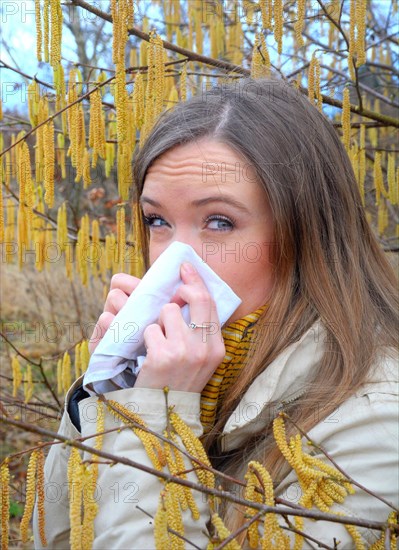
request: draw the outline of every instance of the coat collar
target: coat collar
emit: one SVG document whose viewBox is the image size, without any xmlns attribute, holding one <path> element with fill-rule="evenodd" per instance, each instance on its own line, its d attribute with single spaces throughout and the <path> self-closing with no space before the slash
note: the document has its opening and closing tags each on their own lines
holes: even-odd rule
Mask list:
<svg viewBox="0 0 399 550">
<path fill-rule="evenodd" d="M 220 442 L 222 452 L 227 452 L 238 447 L 250 436 L 256 433 L 276 416 L 278 410 L 282 405 L 295 399 L 305 392 L 307 383 L 311 377 L 313 368 L 322 358 L 327 334 L 321 320 L 317 320 L 303 335 L 300 339 L 290 345 L 255 379 L 243 396 L 238 406 L 229 418 L 225 426 Z"/>
</svg>

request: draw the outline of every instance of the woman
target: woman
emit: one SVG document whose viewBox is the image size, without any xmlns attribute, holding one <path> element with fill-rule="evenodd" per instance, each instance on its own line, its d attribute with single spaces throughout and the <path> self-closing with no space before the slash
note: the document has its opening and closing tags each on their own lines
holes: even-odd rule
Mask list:
<svg viewBox="0 0 399 550">
<path fill-rule="evenodd" d="M 134 176 L 142 210 L 144 252 L 147 268 L 175 239 L 189 244 L 223 278 L 243 301 L 226 325 L 204 340 L 201 330 L 188 328 L 181 315 L 180 306 L 188 302 L 192 323 L 218 322 L 215 306 L 199 274 L 182 265 L 181 273 L 183 284 L 170 304 L 163 307 L 158 323 L 145 329 L 147 356 L 134 387 L 107 393 L 105 398 L 133 406 L 150 429 L 162 434 L 167 424 L 164 387 L 169 387 L 168 402 L 202 441 L 213 465 L 225 474 L 243 481 L 249 460 L 257 460 L 265 466 L 273 478 L 276 496 L 295 503 L 301 498 L 297 477 L 277 446 L 272 429 L 273 420 L 282 409 L 353 479 L 397 506 L 398 387 L 395 349 L 397 345 L 397 285 L 395 276 L 366 221 L 351 164 L 333 126 L 300 93 L 280 81 L 244 79 L 233 85 L 217 87 L 163 113 L 134 160 Z M 119 464 L 99 469 L 98 485 L 102 488 L 95 524 L 94 548 L 154 548 L 152 521 L 163 485 L 157 477 Z M 69 390 L 60 432 L 71 438 L 95 434 L 96 426 L 87 411 L 98 400 L 82 391 L 80 378 Z M 380 499 L 358 488 L 341 505 L 333 504 L 331 511 L 384 522 L 392 509 Z M 103 334 L 140 280 L 125 274 L 115 275 L 97 328 Z M 333 547 L 334 539 L 341 542 L 340 548 L 354 548 L 353 537 L 343 525 L 309 520 L 304 523 L 304 548 L 311 548 L 315 539 Z M 102 449 L 146 465 L 151 464 L 140 440 L 128 431 L 107 433 L 102 443 Z M 64 495 L 48 510 L 47 537 L 51 548 L 68 547 L 69 535 L 68 498 Z M 187 510 L 183 515 L 186 539 L 205 548 L 209 509 L 206 500 L 195 493 L 201 519 L 193 520 Z M 62 483 L 69 451 L 56 444 L 46 460 L 46 480 Z M 219 510 L 229 528 L 235 530 L 246 521 L 242 509 L 227 502 Z M 380 532 L 360 528 L 363 543 L 375 543 Z M 139 504 L 122 500 L 130 486 Z M 235 492 L 240 487 L 222 477 L 220 483 Z M 106 417 L 105 428 L 116 425 Z M 313 454 L 328 463 L 321 451 Z M 40 547 L 36 526 L 35 542 Z M 287 421 L 286 429 L 296 431 Z M 93 337 L 91 352 L 97 344 Z"/>
</svg>

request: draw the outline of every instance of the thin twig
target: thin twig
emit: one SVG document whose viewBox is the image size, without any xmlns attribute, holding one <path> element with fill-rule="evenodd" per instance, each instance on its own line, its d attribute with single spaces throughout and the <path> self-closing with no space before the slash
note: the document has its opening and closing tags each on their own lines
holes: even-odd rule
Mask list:
<svg viewBox="0 0 399 550">
<path fill-rule="evenodd" d="M 351 483 L 372 496 L 381 501 L 394 510 L 399 512 L 399 509 L 390 502 L 372 491 L 368 489 L 361 484 L 355 480 L 343 470 L 324 448 L 318 444 L 314 442 L 304 430 L 286 413 L 280 413 L 283 417 L 290 421 L 301 434 L 302 436 L 306 438 L 311 446 L 318 450 L 333 464 L 336 469 L 348 479 Z"/>
<path fill-rule="evenodd" d="M 247 506 L 266 513 L 273 513 L 292 516 L 296 516 L 342 524 L 349 524 L 376 530 L 383 530 L 387 528 L 387 523 L 346 516 L 337 516 L 337 515 L 304 508 L 300 509 L 293 509 L 285 507 L 271 506 L 250 501 L 239 497 L 228 491 L 219 490 L 189 481 L 130 459 L 123 456 L 118 457 L 107 452 L 85 445 L 74 439 L 72 440 L 61 434 L 34 425 L 21 422 L 7 418 L 0 417 L 0 421 L 6 424 L 20 428 L 20 429 L 62 441 L 68 445 L 98 456 L 139 470 L 169 482 L 173 482 L 190 488 L 196 491 L 218 497 L 240 505 Z M 395 533 L 399 533 L 399 526 L 391 525 L 390 527 Z"/>
</svg>

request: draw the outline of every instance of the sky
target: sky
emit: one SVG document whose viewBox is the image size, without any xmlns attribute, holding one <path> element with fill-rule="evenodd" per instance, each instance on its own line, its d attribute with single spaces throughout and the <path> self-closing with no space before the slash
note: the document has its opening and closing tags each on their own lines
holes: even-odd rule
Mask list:
<svg viewBox="0 0 399 550">
<path fill-rule="evenodd" d="M 41 80 L 51 83 L 53 79 L 51 67 L 45 63 L 38 63 L 36 56 L 36 35 L 34 10 L 35 6 L 34 0 L 0 0 L 1 41 L 0 46 L 0 59 L 30 76 L 36 75 Z M 0 72 L 0 87 L 4 110 L 16 108 L 23 114 L 27 113 L 26 88 L 29 81 L 9 70 L 2 68 Z M 64 24 L 63 33 L 62 55 L 65 59 L 63 63 L 64 67 L 70 62 L 78 61 L 74 38 Z M 140 27 L 140 16 L 144 12 L 155 19 L 160 18 L 159 8 L 146 0 L 140 0 L 136 15 Z M 81 16 L 88 26 L 98 25 L 98 19 L 94 15 L 79 9 Z M 93 5 L 109 13 L 109 0 L 87 0 Z M 377 0 L 377 6 L 379 10 L 386 13 L 390 5 L 390 0 Z M 64 6 L 64 19 L 72 18 L 76 12 L 76 7 Z M 267 41 L 272 62 L 278 62 L 277 55 L 270 47 L 274 40 L 271 35 Z M 319 6 L 316 0 L 309 0 L 310 11 L 317 14 Z M 104 28 L 105 32 L 111 32 L 111 24 L 107 23 Z M 284 64 L 284 72 L 290 72 L 290 64 Z M 206 44 L 204 53 L 208 53 L 209 44 Z M 328 64 L 328 59 L 323 55 L 323 61 Z M 183 3 L 187 7 L 187 2 Z"/>
</svg>

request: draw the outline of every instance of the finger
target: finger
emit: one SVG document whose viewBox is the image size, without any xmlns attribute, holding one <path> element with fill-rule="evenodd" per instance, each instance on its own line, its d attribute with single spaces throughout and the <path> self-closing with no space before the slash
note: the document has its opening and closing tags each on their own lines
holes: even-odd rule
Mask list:
<svg viewBox="0 0 399 550">
<path fill-rule="evenodd" d="M 115 288 L 108 293 L 106 301 L 104 307 L 104 312 L 108 312 L 116 315 L 122 308 L 126 303 L 129 297 L 121 289 Z"/>
<path fill-rule="evenodd" d="M 151 324 L 146 327 L 143 333 L 144 343 L 147 350 L 147 356 L 150 352 L 150 350 L 154 350 L 161 349 L 161 346 L 164 345 L 165 339 L 162 329 L 159 324 Z"/>
<path fill-rule="evenodd" d="M 188 303 L 180 297 L 179 294 L 179 290 L 177 290 L 173 297 L 170 299 L 170 303 L 175 303 L 181 307 L 182 307 Z"/>
<path fill-rule="evenodd" d="M 182 279 L 184 284 L 179 289 L 179 296 L 189 304 L 191 321 L 198 325 L 217 324 L 219 327 L 219 320 L 216 305 L 199 273 L 191 266 L 190 270 L 186 269 L 183 263 L 181 270 Z M 220 331 L 220 326 L 218 332 Z"/>
<path fill-rule="evenodd" d="M 162 330 L 166 338 L 172 342 L 174 341 L 176 342 L 181 341 L 182 331 L 186 330 L 187 326 L 182 316 L 180 307 L 175 303 L 170 303 L 164 305 L 161 310 L 159 316 L 158 323 Z"/>
<path fill-rule="evenodd" d="M 135 289 L 142 280 L 138 278 L 124 273 L 117 273 L 112 276 L 110 286 L 110 290 L 119 289 L 126 293 L 129 296 Z"/>
<path fill-rule="evenodd" d="M 89 353 L 92 354 L 99 343 L 108 329 L 115 317 L 112 313 L 107 312 L 101 314 L 98 320 L 94 329 L 88 345 Z"/>
</svg>

